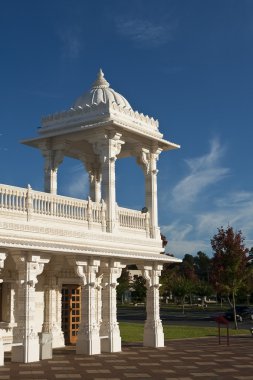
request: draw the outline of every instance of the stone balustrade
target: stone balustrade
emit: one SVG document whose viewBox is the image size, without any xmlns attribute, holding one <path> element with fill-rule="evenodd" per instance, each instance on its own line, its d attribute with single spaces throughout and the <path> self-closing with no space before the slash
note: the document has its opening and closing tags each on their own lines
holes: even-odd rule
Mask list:
<svg viewBox="0 0 253 380">
<path fill-rule="evenodd" d="M 128 209 L 126 208 L 118 207 L 118 211 L 119 221 L 120 226 L 137 229 L 141 229 L 145 230 L 150 227 L 149 226 L 149 213 L 143 213 L 140 211 Z"/>
<path fill-rule="evenodd" d="M 29 221 L 33 217 L 39 216 L 56 218 L 77 221 L 85 221 L 90 225 L 93 223 L 102 224 L 102 228 L 106 223 L 105 216 L 106 206 L 104 202 L 99 203 L 88 200 L 82 200 L 33 190 L 28 184 L 28 188 L 22 188 L 5 185 L 0 185 L 0 213 L 4 212 L 25 215 Z M 120 227 L 130 229 L 141 230 L 146 231 L 146 235 L 149 236 L 150 226 L 149 213 L 141 213 L 141 211 L 133 210 L 121 207 L 117 207 L 117 218 Z"/>
</svg>

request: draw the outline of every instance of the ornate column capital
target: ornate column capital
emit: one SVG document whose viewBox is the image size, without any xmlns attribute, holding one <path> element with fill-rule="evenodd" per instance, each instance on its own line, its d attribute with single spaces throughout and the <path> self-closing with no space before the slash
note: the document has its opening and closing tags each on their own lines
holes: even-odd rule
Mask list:
<svg viewBox="0 0 253 380">
<path fill-rule="evenodd" d="M 104 286 L 111 285 L 111 286 L 116 288 L 117 284 L 118 286 L 117 279 L 121 276 L 122 270 L 122 269 L 126 267 L 126 265 L 121 263 L 121 262 L 114 260 L 110 260 L 110 261 L 101 263 L 100 271 L 103 275 L 103 284 Z"/>
<path fill-rule="evenodd" d="M 64 158 L 65 152 L 69 143 L 66 141 L 59 144 L 52 144 L 50 140 L 41 143 L 39 147 L 44 158 L 44 187 L 45 191 L 50 193 L 57 194 L 57 174 L 58 168 Z"/>
<path fill-rule="evenodd" d="M 75 265 L 75 271 L 79 278 L 81 278 L 83 286 L 88 285 L 92 285 L 95 287 L 97 283 L 97 278 L 98 268 L 100 264 L 100 260 L 90 259 L 86 261 L 81 260 L 77 259 L 71 259 L 71 260 Z"/>
<path fill-rule="evenodd" d="M 156 264 L 150 265 L 137 266 L 142 270 L 142 274 L 144 278 L 146 281 L 146 285 L 148 285 L 148 287 L 153 287 L 151 286 L 158 288 L 160 287 L 159 282 L 159 277 L 161 276 L 161 272 L 163 268 L 163 265 L 158 264 L 154 263 Z"/>
<path fill-rule="evenodd" d="M 89 174 L 95 170 L 101 170 L 101 166 L 99 158 L 100 157 L 96 154 L 91 154 L 81 153 L 78 158 L 81 160 L 84 165 L 85 168 Z"/>
<path fill-rule="evenodd" d="M 31 254 L 28 254 L 16 253 L 12 255 L 12 257 L 16 266 L 17 271 L 18 269 L 18 280 L 22 283 L 26 283 L 31 286 L 34 287 L 38 281 L 37 278 L 43 271 L 44 267 L 44 265 L 50 261 L 50 259 L 48 256 L 44 256 Z"/>
<path fill-rule="evenodd" d="M 100 138 L 95 141 L 93 141 L 93 147 L 94 151 L 99 157 L 102 164 L 109 160 L 114 162 L 117 158 L 117 157 L 121 150 L 122 145 L 125 143 L 122 139 L 121 141 L 122 134 L 119 133 L 113 130 L 109 130 L 104 133 L 104 134 L 100 136 Z"/>
<path fill-rule="evenodd" d="M 156 168 L 156 164 L 159 158 L 160 153 L 162 152 L 162 149 L 157 147 L 158 146 L 153 146 L 150 148 L 143 147 L 141 144 L 136 144 L 134 150 L 136 157 L 137 163 L 141 166 L 143 170 L 145 175 L 152 174 L 157 174 L 158 172 Z"/>
<path fill-rule="evenodd" d="M 47 141 L 40 144 L 40 149 L 42 154 L 45 159 L 45 170 L 51 170 L 56 171 L 61 163 L 62 163 L 66 149 L 68 145 L 67 141 L 61 144 L 54 145 L 50 144 L 51 143 Z"/>
<path fill-rule="evenodd" d="M 3 269 L 4 267 L 4 263 L 6 259 L 7 255 L 7 254 L 6 252 L 2 252 L 1 250 L 0 255 L 0 269 Z"/>
<path fill-rule="evenodd" d="M 89 194 L 92 200 L 92 201 L 99 202 L 101 201 L 101 189 L 102 173 L 102 169 L 100 160 L 98 155 L 96 154 L 86 154 L 84 153 L 79 156 L 79 159 L 83 162 L 84 166 L 87 171 L 89 175 L 90 189 L 90 194 Z"/>
</svg>

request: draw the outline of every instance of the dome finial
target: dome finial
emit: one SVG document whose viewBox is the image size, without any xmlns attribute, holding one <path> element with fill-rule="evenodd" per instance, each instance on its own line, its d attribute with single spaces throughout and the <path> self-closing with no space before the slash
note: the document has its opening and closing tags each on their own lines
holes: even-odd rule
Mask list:
<svg viewBox="0 0 253 380">
<path fill-rule="evenodd" d="M 108 88 L 109 86 L 109 84 L 105 78 L 104 79 L 104 74 L 101 68 L 100 67 L 98 74 L 97 73 L 97 78 L 95 82 L 93 83 L 92 88 Z"/>
</svg>

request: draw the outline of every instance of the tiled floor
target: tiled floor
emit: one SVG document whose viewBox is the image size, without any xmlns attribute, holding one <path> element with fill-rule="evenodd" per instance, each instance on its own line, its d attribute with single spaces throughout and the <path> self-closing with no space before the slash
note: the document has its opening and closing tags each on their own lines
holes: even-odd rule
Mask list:
<svg viewBox="0 0 253 380">
<path fill-rule="evenodd" d="M 211 338 L 170 341 L 166 342 L 166 347 L 158 349 L 145 348 L 140 345 L 123 345 L 122 353 L 106 354 L 92 356 L 76 355 L 73 348 L 67 348 L 63 350 L 54 350 L 53 360 L 47 360 L 36 363 L 26 364 L 11 363 L 9 355 L 6 355 L 5 366 L 0 368 L 0 380 L 29 380 L 33 379 L 40 380 L 74 379 L 103 380 L 152 379 L 161 380 L 165 379 L 172 380 L 178 379 L 183 380 L 253 380 L 253 336 L 245 337 L 232 337 L 228 347 L 225 340 L 219 345 L 217 339 Z"/>
</svg>

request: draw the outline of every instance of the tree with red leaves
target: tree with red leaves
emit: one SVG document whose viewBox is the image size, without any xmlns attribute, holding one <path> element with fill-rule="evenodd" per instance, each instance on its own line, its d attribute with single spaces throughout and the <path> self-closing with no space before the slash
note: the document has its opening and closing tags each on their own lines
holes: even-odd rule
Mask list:
<svg viewBox="0 0 253 380">
<path fill-rule="evenodd" d="M 168 241 L 165 235 L 161 234 L 160 233 L 162 242 L 162 247 L 165 248 L 168 243 Z"/>
<path fill-rule="evenodd" d="M 250 274 L 248 266 L 248 258 L 247 256 L 248 250 L 244 245 L 244 238 L 241 231 L 234 231 L 232 227 L 228 226 L 226 230 L 222 227 L 218 228 L 218 232 L 211 240 L 211 245 L 214 252 L 214 256 L 212 260 L 211 277 L 214 286 L 219 292 L 227 294 L 228 297 L 232 296 L 232 304 L 234 315 L 235 328 L 237 329 L 236 308 L 236 294 L 244 285 Z"/>
</svg>

